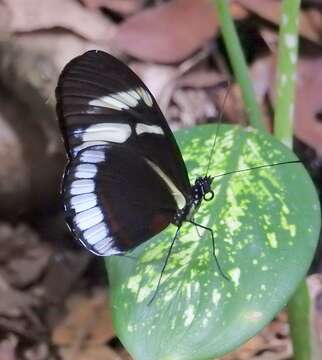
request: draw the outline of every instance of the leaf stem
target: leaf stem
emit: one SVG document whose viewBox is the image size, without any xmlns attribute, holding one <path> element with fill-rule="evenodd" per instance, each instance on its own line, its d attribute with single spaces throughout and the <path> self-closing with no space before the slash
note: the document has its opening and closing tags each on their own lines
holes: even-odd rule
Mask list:
<svg viewBox="0 0 322 360">
<path fill-rule="evenodd" d="M 282 0 L 282 15 L 279 35 L 278 48 L 277 71 L 277 79 L 276 86 L 277 90 L 274 125 L 274 135 L 281 141 L 292 149 L 293 135 L 294 105 L 295 95 L 296 66 L 298 55 L 298 27 L 300 7 L 300 0 Z M 250 122 L 255 128 L 264 129 L 261 113 L 258 105 L 255 99 L 255 95 L 248 74 L 247 67 L 234 25 L 229 13 L 228 0 L 213 0 L 218 12 L 218 15 L 225 44 L 232 67 L 241 89 L 244 101 Z M 309 320 L 309 300 L 307 286 L 303 279 L 288 306 L 290 325 L 294 351 L 294 360 L 310 360 L 310 345 Z"/>
<path fill-rule="evenodd" d="M 300 8 L 300 0 L 282 0 L 282 16 L 279 34 L 278 47 L 277 72 L 277 82 L 276 86 L 277 90 L 274 125 L 274 135 L 287 146 L 292 148 L 293 140 L 294 107 L 295 93 L 296 69 L 298 54 L 298 27 Z M 290 328 L 293 346 L 294 360 L 309 360 L 311 357 L 310 334 L 309 314 L 310 308 L 310 304 L 307 286 L 303 279 L 288 305 L 288 311 Z"/>
<path fill-rule="evenodd" d="M 242 92 L 242 96 L 249 119 L 250 124 L 255 128 L 264 130 L 265 129 L 263 124 L 261 111 L 256 99 L 255 93 L 250 79 L 247 66 L 239 40 L 236 31 L 234 24 L 229 12 L 228 0 L 213 0 L 214 5 L 216 6 L 219 22 L 221 26 L 221 30 L 224 41 L 233 70 Z"/>
<path fill-rule="evenodd" d="M 277 79 L 276 86 L 277 92 L 275 108 L 274 131 L 274 135 L 281 141 L 288 146 L 292 148 L 293 130 L 294 108 L 295 91 L 296 69 L 298 54 L 298 26 L 300 6 L 300 0 L 282 0 L 282 14 L 278 42 L 277 75 Z"/>
<path fill-rule="evenodd" d="M 293 360 L 311 360 L 310 333 L 309 315 L 310 307 L 310 303 L 307 285 L 303 279 L 300 284 L 295 293 L 291 299 L 288 304 L 288 314 L 290 327 L 290 331 L 292 340 L 293 348 Z"/>
</svg>

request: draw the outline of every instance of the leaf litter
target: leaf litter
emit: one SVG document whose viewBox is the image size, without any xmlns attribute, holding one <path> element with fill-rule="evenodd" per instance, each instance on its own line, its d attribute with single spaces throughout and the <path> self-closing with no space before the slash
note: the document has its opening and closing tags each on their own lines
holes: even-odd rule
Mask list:
<svg viewBox="0 0 322 360">
<path fill-rule="evenodd" d="M 225 121 L 246 124 L 246 119 L 238 87 L 235 83 L 220 44 L 219 25 L 210 1 L 176 0 L 168 1 L 114 0 L 70 0 L 66 1 L 40 0 L 3 0 L 0 5 L 1 26 L 0 80 L 12 75 L 5 87 L 0 83 L 1 91 L 13 98 L 22 101 L 37 112 L 43 105 L 43 93 L 53 94 L 52 88 L 63 65 L 70 58 L 91 48 L 101 48 L 116 54 L 131 65 L 141 76 L 156 96 L 173 129 L 213 120 L 222 111 Z M 100 262 L 77 247 L 65 228 L 61 214 L 61 206 L 50 204 L 48 208 L 26 207 L 22 213 L 18 211 L 12 216 L 3 216 L 0 225 L 0 358 L 4 360 L 31 359 L 87 359 L 131 359 L 115 337 L 109 310 L 106 306 L 105 279 Z M 311 171 L 319 190 L 321 186 L 322 102 L 321 53 L 316 46 L 321 46 L 322 20 L 321 1 L 306 1 L 301 14 L 300 27 L 301 41 L 295 113 L 296 148 Z M 255 38 L 249 63 L 256 94 L 264 112 L 267 127 L 272 129 L 272 105 L 274 101 L 274 73 L 278 25 L 280 21 L 280 0 L 233 0 L 230 5 L 246 50 Z M 286 314 L 282 311 L 270 325 L 235 352 L 224 357 L 225 360 L 260 360 L 289 359 L 292 353 Z M 322 332 L 320 317 L 320 279 L 309 280 L 314 301 L 313 326 L 317 335 Z M 17 194 L 5 194 L 0 188 L 0 214 L 9 213 L 10 200 Z M 6 114 L 0 124 L 0 134 L 4 134 L 9 124 L 15 123 L 19 114 L 9 120 Z M 26 64 L 27 58 L 30 64 L 21 72 L 14 70 L 8 71 L 7 64 Z M 224 109 L 222 105 L 227 88 L 218 85 L 227 80 L 232 84 Z M 38 76 L 40 62 L 43 82 L 30 83 L 34 70 Z M 27 185 L 30 180 L 32 170 L 29 163 L 22 177 Z M 60 133 L 51 131 L 51 136 L 58 145 Z M 320 258 L 317 254 L 315 272 L 321 272 Z M 22 174 L 18 165 L 10 167 L 11 172 Z M 54 153 L 63 154 L 62 146 L 53 148 Z M 17 154 L 11 159 L 20 159 L 16 146 L 11 149 Z M 52 112 L 54 104 L 52 99 L 46 106 Z M 61 161 L 53 157 L 52 162 L 61 167 Z M 51 197 L 53 203 L 59 195 L 53 191 Z M 47 187 L 42 176 L 38 186 Z M 42 125 L 41 132 L 49 127 L 49 122 Z M 247 33 L 251 22 L 254 33 Z M 27 152 L 31 145 L 26 143 L 23 148 Z M 0 114 L 5 106 L 1 103 Z M 5 153 L 0 153 L 1 162 Z"/>
</svg>

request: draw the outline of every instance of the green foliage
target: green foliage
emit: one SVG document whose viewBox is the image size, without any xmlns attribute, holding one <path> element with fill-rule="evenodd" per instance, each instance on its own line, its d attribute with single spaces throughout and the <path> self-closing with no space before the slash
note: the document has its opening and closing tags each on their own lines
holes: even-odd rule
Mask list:
<svg viewBox="0 0 322 360">
<path fill-rule="evenodd" d="M 212 201 L 203 203 L 194 220 L 212 228 L 215 236 L 218 260 L 225 272 L 230 275 L 231 281 L 225 280 L 220 274 L 212 255 L 211 239 L 206 231 L 198 234 L 194 226 L 187 224 L 183 226 L 164 275 L 158 295 L 152 304 L 147 305 L 154 293 L 163 263 L 176 227 L 170 226 L 164 231 L 131 253 L 136 259 L 114 256 L 106 260 L 110 280 L 114 323 L 118 337 L 136 360 L 199 360 L 221 355 L 232 350 L 259 331 L 286 303 L 305 274 L 313 256 L 320 227 L 320 209 L 315 190 L 309 177 L 301 163 L 271 167 L 218 177 L 213 182 L 215 197 Z M 210 174 L 214 176 L 230 171 L 262 165 L 294 160 L 294 154 L 268 134 L 252 130 L 243 130 L 236 126 L 221 125 Z M 197 176 L 204 175 L 216 126 L 208 125 L 178 132 L 177 138 L 183 153 L 192 183 Z"/>
</svg>

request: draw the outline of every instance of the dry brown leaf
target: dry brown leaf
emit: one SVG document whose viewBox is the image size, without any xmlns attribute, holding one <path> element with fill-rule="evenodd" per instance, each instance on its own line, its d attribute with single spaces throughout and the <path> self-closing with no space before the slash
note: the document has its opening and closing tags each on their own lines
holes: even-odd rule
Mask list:
<svg viewBox="0 0 322 360">
<path fill-rule="evenodd" d="M 34 248 L 28 249 L 25 253 L 21 254 L 19 258 L 12 259 L 8 265 L 8 270 L 11 274 L 15 274 L 15 279 L 11 283 L 20 288 L 24 287 L 29 285 L 35 281 L 42 275 L 44 271 L 47 266 L 49 258 L 51 254 L 50 250 L 46 247 L 39 244 Z"/>
<path fill-rule="evenodd" d="M 240 88 L 237 84 L 232 84 L 229 89 L 225 87 L 220 87 L 212 91 L 212 96 L 213 100 L 217 106 L 218 110 L 218 114 L 223 113 L 225 118 L 228 122 L 241 124 L 246 126 L 247 122 L 246 115 L 244 109 L 244 105 L 242 99 Z M 227 95 L 227 90 L 229 92 Z"/>
<path fill-rule="evenodd" d="M 23 207 L 24 201 L 26 201 L 26 193 L 28 192 L 30 184 L 28 175 L 28 167 L 25 160 L 24 151 L 22 144 L 14 127 L 16 115 L 20 115 L 13 106 L 10 110 L 10 105 L 17 105 L 17 103 L 10 103 L 9 96 L 0 90 L 0 160 L 1 164 L 0 171 L 0 200 L 1 198 L 0 212 L 5 213 L 10 213 L 16 211 L 15 207 Z M 0 253 L 0 258 L 3 256 Z"/>
<path fill-rule="evenodd" d="M 105 16 L 96 11 L 91 11 L 81 6 L 77 1 L 69 0 L 3 0 L 11 13 L 11 31 L 16 32 L 27 32 L 46 29 L 51 29 L 57 27 L 61 27 L 72 31 L 85 38 L 93 41 L 106 42 L 114 35 L 115 27 Z"/>
<path fill-rule="evenodd" d="M 3 360 L 17 360 L 16 353 L 16 348 L 18 341 L 16 337 L 12 336 L 8 337 L 10 338 L 1 341 L 0 344 L 0 359 Z"/>
<path fill-rule="evenodd" d="M 165 2 L 158 6 L 154 7 L 148 8 L 129 18 L 122 23 L 119 28 L 113 41 L 115 47 L 137 58 L 149 61 L 153 61 L 163 63 L 171 63 L 181 61 L 186 58 L 209 41 L 217 32 L 219 27 L 214 6 L 210 0 L 174 0 L 169 2 Z M 231 9 L 232 16 L 236 19 L 241 19 L 247 16 L 248 12 L 238 4 L 232 4 Z"/>
<path fill-rule="evenodd" d="M 322 44 L 322 15 L 321 11 L 312 8 L 301 12 L 300 19 L 300 34 L 310 40 L 319 44 Z"/>
<path fill-rule="evenodd" d="M 298 139 L 317 151 L 320 154 L 322 154 L 322 123 L 320 119 L 322 111 L 322 101 L 320 96 L 322 89 L 322 72 L 321 74 L 322 61 L 321 57 L 300 57 L 298 65 L 297 72 L 296 93 L 294 119 L 294 132 Z M 269 95 L 271 103 L 274 103 L 275 93 L 275 80 L 276 59 L 274 54 L 265 58 L 257 60 L 253 65 L 251 69 L 252 78 L 259 102 L 263 103 L 266 95 Z M 268 119 L 268 113 L 265 118 Z"/>
<path fill-rule="evenodd" d="M 41 243 L 37 234 L 28 227 L 22 224 L 14 228 L 6 224 L 0 224 L 0 246 L 3 250 L 0 258 L 1 268 L 0 272 L 9 283 L 17 287 L 25 287 L 29 285 L 42 275 L 47 264 L 49 257 L 51 254 L 50 250 L 45 244 Z"/>
<path fill-rule="evenodd" d="M 19 317 L 23 315 L 23 314 L 27 312 L 29 313 L 29 309 L 33 306 L 37 306 L 37 301 L 31 296 L 27 294 L 21 292 L 14 289 L 0 276 L 0 315 L 3 315 L 7 317 Z"/>
<path fill-rule="evenodd" d="M 115 335 L 112 325 L 112 320 L 105 291 L 100 291 L 90 298 L 83 296 L 74 296 L 68 301 L 69 313 L 65 319 L 54 329 L 52 337 L 53 343 L 59 346 L 69 346 L 69 347 L 77 345 L 78 348 L 84 346 L 84 344 L 91 345 L 103 344 L 112 339 Z"/>
<path fill-rule="evenodd" d="M 178 62 L 186 58 L 212 38 L 218 29 L 218 25 L 213 6 L 209 0 L 172 0 L 174 1 L 163 3 L 157 7 L 149 8 L 129 18 L 121 24 L 113 42 L 120 49 L 131 55 L 144 60 L 166 63 Z"/>
<path fill-rule="evenodd" d="M 89 8 L 94 9 L 102 7 L 106 8 L 120 14 L 124 16 L 127 16 L 136 12 L 143 6 L 143 0 L 81 0 L 83 4 Z"/>
<path fill-rule="evenodd" d="M 11 16 L 10 12 L 8 8 L 5 4 L 1 3 L 0 4 L 0 34 L 1 41 L 5 34 L 7 33 L 10 26 L 10 16 Z"/>
<path fill-rule="evenodd" d="M 62 359 L 65 360 L 120 360 L 124 359 L 121 357 L 114 351 L 109 347 L 100 345 L 101 346 L 90 346 L 80 349 L 75 350 L 71 349 L 64 349 L 61 351 Z"/>
<path fill-rule="evenodd" d="M 307 283 L 309 291 L 311 304 L 310 309 L 310 316 L 311 338 L 312 360 L 318 360 L 321 358 L 322 348 L 322 274 L 313 274 L 307 278 Z"/>
<path fill-rule="evenodd" d="M 69 251 L 65 249 L 63 255 L 59 259 L 55 258 L 50 262 L 45 276 L 42 283 L 42 289 L 48 302 L 52 303 L 61 304 L 69 293 L 72 287 L 81 277 L 88 266 L 91 256 L 88 251 L 74 252 L 76 251 Z M 60 279 L 64 279 L 63 283 Z"/>
<path fill-rule="evenodd" d="M 238 3 L 250 12 L 255 14 L 267 20 L 276 24 L 278 24 L 280 19 L 280 4 L 279 0 L 264 0 L 266 1 L 258 0 L 233 0 L 237 3 Z"/>
<path fill-rule="evenodd" d="M 281 5 L 280 1 L 276 0 L 233 0 L 236 2 L 245 7 L 248 11 L 253 13 L 260 17 L 273 23 L 279 25 L 281 21 L 280 16 L 280 12 Z M 322 16 L 321 12 L 316 9 L 309 9 L 307 10 L 302 10 L 300 16 L 300 34 L 304 37 L 321 45 L 322 33 Z"/>
<path fill-rule="evenodd" d="M 177 86 L 182 87 L 202 88 L 213 87 L 225 81 L 226 80 L 224 76 L 215 71 L 202 69 L 200 70 L 196 70 L 183 75 L 182 77 L 177 80 Z"/>
<path fill-rule="evenodd" d="M 179 109 L 180 113 L 180 120 L 184 127 L 190 127 L 194 125 L 199 122 L 204 122 L 208 118 L 213 118 L 218 115 L 217 110 L 213 103 L 207 95 L 205 91 L 197 89 L 191 89 L 184 91 L 178 88 L 173 95 L 173 100 L 177 105 Z"/>
<path fill-rule="evenodd" d="M 321 97 L 322 85 L 322 74 L 321 70 L 322 66 L 322 60 L 320 56 L 315 58 L 302 58 L 299 60 L 297 76 L 297 90 L 295 104 L 295 135 L 302 141 L 316 150 L 320 154 L 322 154 L 322 123 L 319 119 L 322 111 L 322 101 Z"/>
<path fill-rule="evenodd" d="M 282 313 L 259 333 L 235 351 L 219 359 L 222 360 L 284 360 L 289 359 L 292 353 L 289 336 L 289 331 L 287 323 L 287 319 L 283 313 Z"/>
<path fill-rule="evenodd" d="M 130 355 L 124 348 L 120 348 L 119 350 L 118 348 L 118 353 L 122 360 L 133 360 L 133 359 Z"/>
<path fill-rule="evenodd" d="M 50 352 L 48 344 L 39 342 L 40 343 L 35 346 L 32 347 L 27 349 L 26 350 L 24 353 L 24 359 L 29 360 L 55 360 L 53 359 L 55 358 L 50 356 Z"/>
<path fill-rule="evenodd" d="M 161 94 L 163 93 L 165 87 L 173 81 L 177 76 L 178 71 L 176 67 L 168 65 L 158 64 L 150 64 L 139 62 L 134 62 L 129 65 L 141 79 L 145 83 L 156 99 L 159 102 Z"/>
<path fill-rule="evenodd" d="M 264 57 L 258 58 L 252 65 L 250 69 L 250 73 L 256 97 L 258 103 L 262 105 L 263 115 L 264 115 L 263 119 L 267 130 L 272 131 L 272 121 L 271 114 L 265 101 L 265 99 L 271 88 L 274 81 L 275 62 L 273 56 L 269 55 Z"/>
</svg>

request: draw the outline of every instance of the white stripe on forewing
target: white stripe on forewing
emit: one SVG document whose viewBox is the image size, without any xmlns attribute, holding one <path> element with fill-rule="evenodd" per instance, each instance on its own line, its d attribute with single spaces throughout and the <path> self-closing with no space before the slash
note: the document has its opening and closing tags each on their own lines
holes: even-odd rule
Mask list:
<svg viewBox="0 0 322 360">
<path fill-rule="evenodd" d="M 126 92 L 126 91 L 113 94 L 109 95 L 113 98 L 114 98 L 119 101 L 122 102 L 128 106 L 133 108 L 137 106 L 138 104 L 139 97 L 134 95 L 136 95 L 136 94 L 133 90 L 132 91 Z"/>
<path fill-rule="evenodd" d="M 153 100 L 149 92 L 142 87 L 137 88 L 132 90 L 119 92 L 100 97 L 96 99 L 90 100 L 88 104 L 92 106 L 96 106 L 108 108 L 114 110 L 120 111 L 124 110 L 128 110 L 131 108 L 135 108 L 138 104 L 141 99 L 147 106 L 152 107 L 153 105 Z"/>
<path fill-rule="evenodd" d="M 136 126 L 135 130 L 138 136 L 139 135 L 145 133 L 150 133 L 155 134 L 164 135 L 164 131 L 163 130 L 160 126 L 154 125 L 147 125 L 143 123 L 137 123 Z"/>
<path fill-rule="evenodd" d="M 121 110 L 125 109 L 125 110 L 129 109 L 129 106 L 123 102 L 111 96 L 104 96 L 90 101 L 89 100 L 89 105 L 103 107 L 109 108 L 115 110 Z"/>
<path fill-rule="evenodd" d="M 151 167 L 164 181 L 167 185 L 171 192 L 174 198 L 176 203 L 177 203 L 178 209 L 180 209 L 184 208 L 186 204 L 186 200 L 184 196 L 178 189 L 172 181 L 158 166 L 148 159 L 145 159 L 147 162 Z"/>
<path fill-rule="evenodd" d="M 115 93 L 92 100 L 89 103 L 89 105 L 104 107 L 109 108 L 115 110 L 128 110 L 129 108 L 133 108 L 137 106 L 141 96 L 136 90 L 130 90 L 128 91 L 124 91 Z M 147 95 L 144 96 L 147 98 Z M 147 100 L 142 99 L 145 101 Z"/>
<path fill-rule="evenodd" d="M 153 100 L 151 96 L 144 88 L 140 87 L 136 90 L 140 96 L 147 106 L 152 107 L 153 105 Z"/>
<path fill-rule="evenodd" d="M 131 135 L 131 129 L 130 125 L 126 124 L 114 123 L 100 123 L 93 125 L 89 126 L 82 134 L 82 140 L 85 142 L 97 141 L 101 141 L 121 143 L 125 142 Z"/>
</svg>

